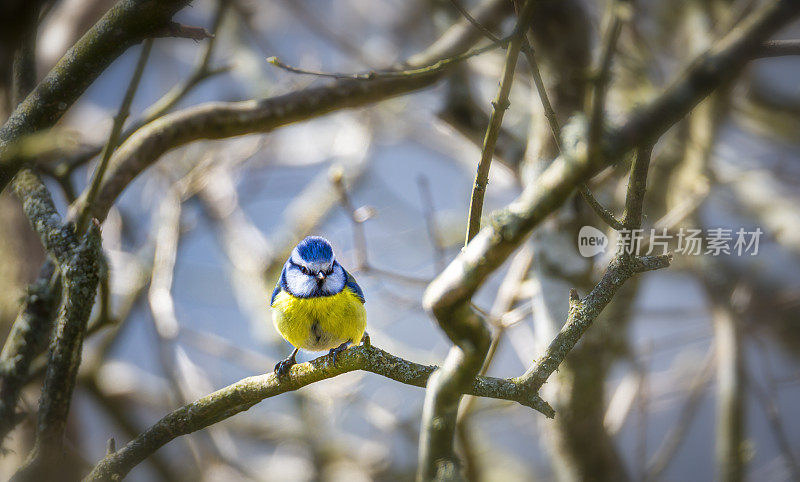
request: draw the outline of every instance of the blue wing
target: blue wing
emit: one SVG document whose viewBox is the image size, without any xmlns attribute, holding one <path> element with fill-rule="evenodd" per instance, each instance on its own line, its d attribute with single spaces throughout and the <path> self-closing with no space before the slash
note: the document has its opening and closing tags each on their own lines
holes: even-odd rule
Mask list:
<svg viewBox="0 0 800 482">
<path fill-rule="evenodd" d="M 280 293 L 281 289 L 280 282 L 279 280 L 274 289 L 271 297 L 271 301 L 270 305 L 271 307 L 274 303 L 276 296 Z"/>
<path fill-rule="evenodd" d="M 285 275 L 286 265 L 282 268 L 281 274 L 272 293 L 270 307 L 274 302 L 276 297 L 280 292 L 285 281 Z"/>
<path fill-rule="evenodd" d="M 346 277 L 346 287 L 351 289 L 357 296 L 362 303 L 365 303 L 365 298 L 362 290 L 358 284 L 353 276 L 348 272 L 344 270 Z"/>
</svg>

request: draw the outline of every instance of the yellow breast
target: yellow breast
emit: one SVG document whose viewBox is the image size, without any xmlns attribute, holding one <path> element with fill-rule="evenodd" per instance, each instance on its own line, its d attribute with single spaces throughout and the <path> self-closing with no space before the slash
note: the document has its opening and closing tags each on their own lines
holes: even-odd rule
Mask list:
<svg viewBox="0 0 800 482">
<path fill-rule="evenodd" d="M 283 291 L 279 292 L 272 305 L 273 313 L 273 322 L 278 332 L 295 347 L 313 351 L 322 351 L 337 347 L 343 343 L 349 341 L 355 344 L 360 342 L 366 327 L 366 312 L 362 302 L 348 287 L 337 294 L 325 297 L 303 298 L 295 297 Z"/>
</svg>

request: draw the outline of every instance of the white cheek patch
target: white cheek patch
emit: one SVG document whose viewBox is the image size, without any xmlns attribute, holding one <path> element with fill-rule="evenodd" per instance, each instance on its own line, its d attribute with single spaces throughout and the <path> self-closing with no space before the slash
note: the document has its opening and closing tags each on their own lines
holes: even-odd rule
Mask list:
<svg viewBox="0 0 800 482">
<path fill-rule="evenodd" d="M 332 274 L 326 277 L 325 282 L 322 288 L 329 294 L 336 294 L 340 292 L 345 286 L 346 282 L 346 278 L 344 274 L 344 270 L 339 266 L 337 265 Z"/>
<path fill-rule="evenodd" d="M 301 297 L 308 297 L 315 293 L 318 289 L 316 280 L 304 274 L 297 267 L 292 267 L 286 270 L 286 284 L 292 294 Z"/>
</svg>

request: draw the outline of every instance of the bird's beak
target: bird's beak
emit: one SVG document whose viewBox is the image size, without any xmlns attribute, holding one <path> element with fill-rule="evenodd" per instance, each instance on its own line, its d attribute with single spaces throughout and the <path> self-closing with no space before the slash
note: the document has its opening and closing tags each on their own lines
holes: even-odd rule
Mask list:
<svg viewBox="0 0 800 482">
<path fill-rule="evenodd" d="M 317 280 L 320 281 L 324 280 L 325 278 L 325 274 L 321 271 L 319 271 L 316 275 Z"/>
</svg>

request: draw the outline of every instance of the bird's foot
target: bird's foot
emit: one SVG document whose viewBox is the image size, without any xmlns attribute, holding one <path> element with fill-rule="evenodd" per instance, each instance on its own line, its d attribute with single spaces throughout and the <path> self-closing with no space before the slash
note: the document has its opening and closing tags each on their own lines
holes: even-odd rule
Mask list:
<svg viewBox="0 0 800 482">
<path fill-rule="evenodd" d="M 292 354 L 291 356 L 284 360 L 277 363 L 274 368 L 274 372 L 279 378 L 287 374 L 292 366 L 296 364 L 295 354 Z"/>
<path fill-rule="evenodd" d="M 363 346 L 371 346 L 371 342 L 370 339 L 369 334 L 365 331 L 362 337 L 360 344 Z"/>
<path fill-rule="evenodd" d="M 337 360 L 337 355 L 346 349 L 347 349 L 350 344 L 350 342 L 348 341 L 343 343 L 339 346 L 330 350 L 328 354 L 332 356 L 332 361 L 333 365 L 335 365 Z"/>
</svg>

